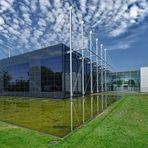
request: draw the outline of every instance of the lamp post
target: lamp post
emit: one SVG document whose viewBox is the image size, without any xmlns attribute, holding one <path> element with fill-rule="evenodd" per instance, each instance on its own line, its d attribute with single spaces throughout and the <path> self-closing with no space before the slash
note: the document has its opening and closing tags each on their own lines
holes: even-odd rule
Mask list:
<svg viewBox="0 0 148 148">
<path fill-rule="evenodd" d="M 98 59 L 99 61 L 98 56 L 98 39 L 96 39 L 96 78 L 97 84 L 96 82 L 97 86 L 97 94 L 99 92 L 98 83 Z"/>
<path fill-rule="evenodd" d="M 90 79 L 91 91 L 91 95 L 93 92 L 93 84 L 92 71 L 92 31 L 90 31 Z"/>
<path fill-rule="evenodd" d="M 101 46 L 101 92 L 103 92 L 103 53 L 102 55 L 103 49 L 102 51 L 103 44 L 99 45 Z"/>
</svg>

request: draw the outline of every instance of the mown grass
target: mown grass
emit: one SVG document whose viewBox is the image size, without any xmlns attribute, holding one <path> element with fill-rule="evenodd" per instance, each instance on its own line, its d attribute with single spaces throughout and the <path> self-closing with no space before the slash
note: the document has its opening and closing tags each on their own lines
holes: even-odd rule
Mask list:
<svg viewBox="0 0 148 148">
<path fill-rule="evenodd" d="M 72 110 L 73 114 L 72 115 L 73 126 L 73 130 L 74 129 L 80 126 L 83 122 L 83 116 L 85 121 L 91 119 L 101 112 L 108 106 L 118 99 L 119 96 L 113 95 L 95 95 L 93 96 L 88 96 L 84 98 L 80 97 L 78 98 L 74 98 L 72 104 L 72 109 L 71 107 L 71 103 L 70 99 L 58 99 L 36 98 L 19 97 L 1 96 L 0 99 L 0 121 L 2 121 L 10 123 L 41 132 L 49 134 L 60 137 L 63 137 L 68 134 L 71 130 L 71 124 L 70 120 L 71 118 L 70 114 Z M 83 108 L 85 113 L 84 115 L 83 113 Z"/>
<path fill-rule="evenodd" d="M 113 147 L 114 148 L 118 147 L 123 148 L 131 147 L 132 148 L 140 148 L 148 147 L 148 115 L 148 95 L 131 95 L 129 96 L 124 96 L 120 101 L 115 103 L 115 104 L 99 117 L 71 135 L 66 139 L 60 142 L 57 146 L 58 147 L 92 147 L 109 148 Z"/>
<path fill-rule="evenodd" d="M 43 134 L 33 131 L 23 128 L 22 128 L 12 125 L 2 122 L 0 122 L 0 148 L 43 148 L 48 146 L 48 142 L 52 140 L 58 140 L 58 139 L 48 135 Z"/>
<path fill-rule="evenodd" d="M 97 147 L 104 148 L 114 148 L 118 147 L 122 148 L 144 148 L 148 147 L 148 95 L 126 95 L 122 97 L 122 99 L 116 102 L 103 113 L 96 118 L 92 121 L 84 125 L 79 129 L 75 131 L 66 138 L 64 139 L 60 139 L 56 138 L 26 129 L 17 127 L 0 121 L 0 147 L 4 148 L 7 147 L 15 148 L 17 147 L 22 148 L 20 147 L 28 148 L 57 147 L 61 148 L 72 147 L 79 148 L 84 147 L 93 148 Z M 56 140 L 59 142 L 55 146 L 51 146 L 47 143 L 52 140 Z"/>
</svg>

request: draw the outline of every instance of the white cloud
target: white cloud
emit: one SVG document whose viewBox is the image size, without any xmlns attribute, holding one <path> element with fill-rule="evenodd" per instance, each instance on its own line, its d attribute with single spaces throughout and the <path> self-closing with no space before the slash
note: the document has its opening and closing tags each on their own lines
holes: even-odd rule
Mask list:
<svg viewBox="0 0 148 148">
<path fill-rule="evenodd" d="M 8 4 L 10 3 L 4 0 L 2 0 L 1 3 L 1 11 L 4 11 L 12 7 L 10 6 L 12 5 Z"/>
<path fill-rule="evenodd" d="M 38 0 L 35 0 L 31 1 L 31 2 L 30 6 L 32 11 L 35 12 L 37 9 L 37 4 Z"/>
<path fill-rule="evenodd" d="M 0 2 L 1 8 L 0 6 L 1 10 L 0 8 L 0 13 L 5 12 L 3 11 L 9 10 L 13 11 L 12 7 L 14 0 L 1 0 Z"/>
<path fill-rule="evenodd" d="M 127 28 L 126 24 L 122 25 L 124 24 L 121 25 L 113 30 L 113 31 L 110 32 L 110 36 L 113 37 L 119 36 L 121 34 L 126 32 Z"/>
<path fill-rule="evenodd" d="M 25 13 L 22 15 L 25 21 L 25 23 L 29 24 L 29 26 L 32 22 L 30 18 L 30 14 L 29 13 Z"/>
<path fill-rule="evenodd" d="M 10 32 L 8 33 L 15 35 L 19 35 L 20 33 L 18 31 L 11 27 L 9 27 L 8 31 Z"/>
<path fill-rule="evenodd" d="M 14 0 L 0 0 L 1 7 L 0 12 L 0 30 L 2 33 L 1 35 L 7 40 L 7 44 L 11 46 L 14 41 L 18 43 L 15 48 L 19 48 L 21 47 L 29 49 L 31 45 L 33 49 L 43 46 L 47 46 L 53 44 L 62 42 L 69 45 L 69 10 L 70 2 L 57 0 L 52 1 L 46 0 L 35 0 L 31 1 L 29 0 L 25 0 L 22 2 L 18 2 L 19 4 L 16 11 L 14 5 Z M 73 25 L 72 36 L 73 40 L 72 44 L 73 48 L 79 48 L 81 45 L 81 21 L 84 20 L 85 24 L 84 30 L 85 34 L 85 47 L 88 47 L 88 33 L 91 29 L 95 30 L 96 34 L 102 35 L 115 38 L 127 32 L 130 27 L 143 21 L 148 14 L 148 2 L 145 0 L 97 0 L 81 0 L 74 3 L 72 13 L 73 11 L 72 18 Z M 131 44 L 123 45 L 117 48 L 122 49 L 127 48 Z M 15 6 L 17 5 L 17 1 L 15 1 Z M 9 12 L 11 15 L 10 17 Z"/>
<path fill-rule="evenodd" d="M 82 12 L 82 13 L 86 13 L 86 8 L 87 0 L 81 0 L 80 3 L 81 8 Z"/>
<path fill-rule="evenodd" d="M 1 26 L 5 24 L 4 20 L 0 15 L 0 26 Z"/>
<path fill-rule="evenodd" d="M 124 43 L 123 45 L 123 42 L 121 42 L 115 45 L 109 46 L 108 50 L 123 50 L 127 49 L 131 47 L 130 44 L 127 43 L 127 44 Z"/>
<path fill-rule="evenodd" d="M 1 25 L 0 27 L 0 31 L 2 31 L 4 29 Z"/>
<path fill-rule="evenodd" d="M 131 7 L 130 12 L 131 13 L 129 13 L 131 18 L 137 18 L 138 16 L 138 14 L 139 8 L 135 5 Z"/>
<path fill-rule="evenodd" d="M 51 5 L 49 1 L 50 0 L 39 0 L 39 5 L 42 13 L 44 14 L 48 13 L 48 9 Z"/>
<path fill-rule="evenodd" d="M 45 27 L 47 23 L 46 22 L 43 18 L 40 18 L 38 22 L 38 24 L 41 28 L 42 26 Z"/>
</svg>

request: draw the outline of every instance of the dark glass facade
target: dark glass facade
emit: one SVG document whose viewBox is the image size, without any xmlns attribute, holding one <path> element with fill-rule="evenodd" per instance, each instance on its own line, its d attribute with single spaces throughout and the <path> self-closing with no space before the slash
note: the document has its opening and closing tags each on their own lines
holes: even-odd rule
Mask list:
<svg viewBox="0 0 148 148">
<path fill-rule="evenodd" d="M 42 97 L 55 98 L 65 98 L 70 96 L 70 61 L 69 48 L 61 43 L 57 45 L 45 48 L 31 52 L 1 60 L 0 61 L 0 94 L 3 95 L 26 96 Z M 129 88 L 132 90 L 138 90 L 139 86 L 139 73 L 134 71 L 130 72 L 114 73 L 107 71 L 107 90 L 119 90 L 119 84 L 122 80 L 122 87 L 127 89 L 127 83 Z M 73 52 L 72 56 L 73 84 L 73 92 L 74 96 L 78 96 L 82 95 L 82 63 L 81 54 L 77 52 Z M 84 58 L 84 84 L 85 94 L 90 94 L 90 62 L 89 58 Z M 97 88 L 96 84 L 96 74 L 97 70 L 96 63 L 93 63 L 93 92 L 95 93 Z M 99 90 L 101 90 L 101 70 L 98 66 L 98 76 Z M 105 87 L 104 79 L 103 77 L 103 84 Z"/>
<path fill-rule="evenodd" d="M 73 52 L 72 63 L 73 79 L 73 94 L 76 96 L 81 94 L 82 92 L 82 81 L 81 83 L 82 79 L 81 81 L 82 76 L 81 78 L 82 70 L 81 72 L 82 65 L 80 53 L 79 55 L 77 52 Z M 70 92 L 70 59 L 69 54 L 66 53 L 64 56 L 64 68 L 65 84 L 65 95 L 68 96 L 69 96 Z"/>
<path fill-rule="evenodd" d="M 58 57 L 54 57 L 41 60 L 41 91 L 44 92 L 53 92 L 62 91 L 62 63 L 61 65 L 62 61 L 62 56 L 56 56 Z"/>
<path fill-rule="evenodd" d="M 81 95 L 82 95 L 82 63 L 81 54 L 77 53 L 78 52 L 73 52 L 72 62 L 73 76 L 73 92 L 74 96 Z M 64 68 L 65 83 L 65 95 L 69 97 L 70 91 L 70 60 L 69 54 L 65 54 L 64 56 L 64 60 L 65 64 L 64 63 L 65 69 Z M 84 61 L 84 86 L 85 94 L 89 94 L 90 92 L 90 60 L 87 58 L 85 58 Z M 93 65 L 93 92 L 95 93 L 97 88 L 96 85 L 96 67 L 94 62 Z"/>
<path fill-rule="evenodd" d="M 85 59 L 84 61 L 85 65 L 84 63 L 84 70 L 85 68 L 84 72 L 84 76 L 85 82 L 84 81 L 85 90 L 86 94 L 90 93 L 90 64 L 88 63 L 90 63 L 89 59 Z"/>
<path fill-rule="evenodd" d="M 29 64 L 27 63 L 23 64 L 20 64 L 7 67 L 4 67 L 3 71 L 4 75 L 3 73 L 4 79 L 4 90 L 7 91 L 29 91 Z"/>
<path fill-rule="evenodd" d="M 69 97 L 70 93 L 70 56 L 68 52 L 69 48 L 61 43 L 57 45 L 45 48 L 13 57 L 1 60 L 0 63 L 0 91 L 1 95 L 28 96 L 43 97 L 60 98 L 64 98 Z M 73 92 L 74 96 L 78 96 L 82 95 L 82 63 L 81 54 L 77 52 L 73 52 L 72 62 L 73 78 Z M 85 93 L 88 94 L 90 93 L 90 62 L 89 58 L 84 58 L 84 79 Z M 93 92 L 96 92 L 96 63 L 93 63 Z M 100 68 L 98 73 L 100 74 Z M 99 83 L 100 81 L 100 76 L 99 77 Z"/>
<path fill-rule="evenodd" d="M 64 79 L 64 68 L 63 64 L 64 56 L 64 52 L 67 47 L 62 44 L 58 44 L 58 45 L 53 46 L 33 51 L 28 53 L 24 53 L 24 54 L 11 57 L 6 59 L 0 60 L 0 94 L 2 95 L 23 96 L 46 97 L 53 98 L 64 98 L 65 96 Z"/>
</svg>

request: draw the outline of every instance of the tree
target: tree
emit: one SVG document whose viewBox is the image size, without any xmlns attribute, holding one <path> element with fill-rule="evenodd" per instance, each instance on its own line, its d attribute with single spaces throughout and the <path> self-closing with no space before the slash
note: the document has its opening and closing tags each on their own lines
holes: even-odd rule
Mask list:
<svg viewBox="0 0 148 148">
<path fill-rule="evenodd" d="M 6 71 L 4 71 L 4 76 L 3 74 L 4 80 L 4 89 L 7 90 L 9 85 L 10 85 L 10 80 L 12 79 L 11 75 L 8 75 L 10 74 Z"/>
<path fill-rule="evenodd" d="M 136 85 L 135 81 L 131 79 L 131 80 L 128 81 L 128 85 L 131 87 L 135 87 Z"/>
<path fill-rule="evenodd" d="M 123 84 L 123 80 L 117 80 L 117 86 L 119 87 Z"/>
</svg>

